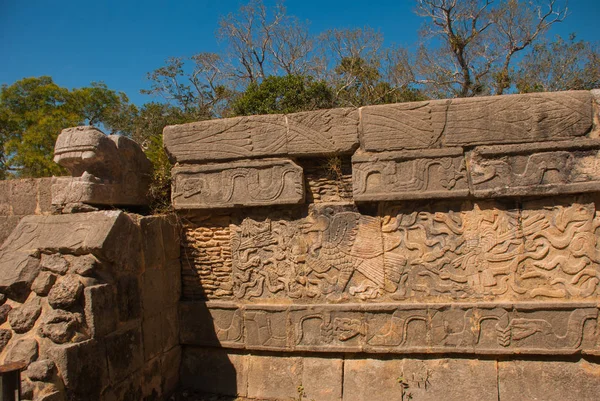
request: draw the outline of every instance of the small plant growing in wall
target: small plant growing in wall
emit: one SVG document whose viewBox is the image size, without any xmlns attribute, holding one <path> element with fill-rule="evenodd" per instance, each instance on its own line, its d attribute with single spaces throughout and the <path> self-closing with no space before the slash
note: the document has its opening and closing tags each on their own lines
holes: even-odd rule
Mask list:
<svg viewBox="0 0 600 401">
<path fill-rule="evenodd" d="M 412 400 L 412 394 L 408 390 L 410 386 L 407 379 L 405 377 L 403 372 L 401 372 L 401 375 L 397 378 L 397 382 L 400 386 L 401 394 L 401 401 Z"/>
</svg>

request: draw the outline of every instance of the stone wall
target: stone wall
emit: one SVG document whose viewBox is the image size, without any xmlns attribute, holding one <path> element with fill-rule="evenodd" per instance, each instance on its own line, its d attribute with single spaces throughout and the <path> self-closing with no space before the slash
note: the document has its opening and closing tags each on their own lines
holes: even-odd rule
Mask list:
<svg viewBox="0 0 600 401">
<path fill-rule="evenodd" d="M 173 204 L 184 222 L 181 252 L 183 297 L 180 308 L 183 386 L 205 391 L 264 399 L 365 400 L 369 399 L 440 400 L 595 399 L 600 391 L 600 339 L 599 308 L 600 258 L 598 194 L 600 188 L 598 92 L 570 92 L 444 100 L 290 114 L 236 118 L 165 127 L 164 144 L 173 161 Z"/>
<path fill-rule="evenodd" d="M 48 214 L 52 211 L 51 198 L 51 192 L 52 178 L 40 178 L 38 179 L 24 179 L 0 181 L 0 244 L 7 238 L 10 233 L 17 225 L 19 221 L 23 216 L 39 214 Z"/>
<path fill-rule="evenodd" d="M 101 211 L 81 214 L 24 217 L 0 249 L 0 352 L 1 362 L 24 361 L 29 366 L 22 375 L 23 400 L 160 400 L 173 391 L 177 385 L 180 360 L 177 305 L 180 293 L 179 233 L 175 219 L 162 216 L 141 217 L 117 211 Z"/>
</svg>

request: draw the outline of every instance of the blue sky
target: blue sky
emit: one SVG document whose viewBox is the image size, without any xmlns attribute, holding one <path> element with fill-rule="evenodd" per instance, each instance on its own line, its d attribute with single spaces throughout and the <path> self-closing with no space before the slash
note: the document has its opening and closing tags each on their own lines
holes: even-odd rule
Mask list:
<svg viewBox="0 0 600 401">
<path fill-rule="evenodd" d="M 0 0 L 0 83 L 10 84 L 19 79 L 30 76 L 51 75 L 59 85 L 71 88 L 89 85 L 90 81 L 103 81 L 112 89 L 124 91 L 134 103 L 141 104 L 153 98 L 139 94 L 139 90 L 148 86 L 146 73 L 163 65 L 164 60 L 171 56 L 188 56 L 200 52 L 220 51 L 215 35 L 220 16 L 236 11 L 246 1 L 232 0 L 146 0 L 142 1 L 116 0 L 103 1 L 61 0 L 56 1 L 28 0 Z M 315 34 L 327 29 L 370 26 L 384 34 L 387 45 L 394 43 L 409 46 L 418 40 L 417 32 L 423 20 L 413 13 L 414 0 L 377 0 L 365 1 L 343 0 L 289 0 L 285 3 L 289 14 L 311 22 L 310 29 Z M 569 18 L 551 30 L 553 34 L 567 35 L 576 31 L 578 38 L 590 41 L 599 41 L 600 0 L 570 0 L 569 5 Z"/>
</svg>

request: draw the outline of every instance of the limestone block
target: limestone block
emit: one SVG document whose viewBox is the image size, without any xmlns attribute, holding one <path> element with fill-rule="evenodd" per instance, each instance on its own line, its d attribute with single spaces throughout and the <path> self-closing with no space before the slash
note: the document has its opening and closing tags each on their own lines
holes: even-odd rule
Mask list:
<svg viewBox="0 0 600 401">
<path fill-rule="evenodd" d="M 18 362 L 22 361 L 29 365 L 31 363 L 38 359 L 39 352 L 39 346 L 37 340 L 34 338 L 21 338 L 13 340 L 11 347 L 7 351 L 5 359 L 5 363 Z"/>
<path fill-rule="evenodd" d="M 596 400 L 600 391 L 600 365 L 591 361 L 582 360 L 576 361 L 553 361 L 549 360 L 539 361 L 515 360 L 513 361 L 498 361 L 499 400 L 544 400 L 551 401 L 574 400 Z"/>
<path fill-rule="evenodd" d="M 299 386 L 303 386 L 302 379 L 302 357 L 265 356 L 253 355 L 248 358 L 248 397 L 260 399 L 297 399 L 299 394 Z M 269 381 L 264 379 L 269 377 Z"/>
<path fill-rule="evenodd" d="M 39 259 L 30 256 L 26 253 L 21 253 L 5 251 L 0 247 L 0 291 L 8 297 L 19 302 L 24 302 L 27 298 L 30 292 L 31 286 L 39 273 L 40 269 L 39 264 Z M 10 246 L 10 237 L 6 244 Z"/>
<path fill-rule="evenodd" d="M 68 271 L 69 265 L 68 261 L 60 254 L 42 254 L 40 259 L 40 263 L 42 270 L 46 270 L 56 274 L 64 275 Z"/>
<path fill-rule="evenodd" d="M 184 388 L 189 388 L 200 391 L 235 396 L 247 396 L 249 368 L 247 360 L 250 356 L 233 353 L 224 349 L 212 348 L 184 347 L 182 352 L 181 375 L 181 386 Z"/>
<path fill-rule="evenodd" d="M 39 274 L 32 284 L 31 289 L 33 291 L 38 295 L 42 296 L 46 296 L 54 284 L 56 280 L 56 276 L 48 272 L 43 271 L 39 273 Z"/>
<path fill-rule="evenodd" d="M 117 308 L 114 291 L 112 286 L 107 284 L 92 286 L 84 288 L 85 319 L 92 338 L 102 338 L 115 330 L 118 322 Z"/>
<path fill-rule="evenodd" d="M 18 180 L 10 180 L 10 196 L 12 207 L 12 214 L 22 216 L 35 214 L 37 206 L 38 179 L 20 179 Z"/>
<path fill-rule="evenodd" d="M 159 356 L 147 362 L 143 366 L 141 387 L 143 399 L 148 399 L 157 398 L 158 394 L 162 394 L 162 385 L 163 377 L 162 379 L 161 360 Z"/>
<path fill-rule="evenodd" d="M 303 395 L 309 400 L 332 401 L 337 401 L 342 399 L 342 387 L 343 369 L 344 361 L 339 358 L 322 358 L 306 356 L 302 358 L 303 369 L 301 381 L 303 389 Z"/>
<path fill-rule="evenodd" d="M 5 304 L 1 306 L 0 307 L 0 325 L 6 322 L 7 321 L 9 312 L 13 309 L 12 308 L 9 304 Z"/>
<path fill-rule="evenodd" d="M 95 253 L 107 257 L 116 254 L 123 255 L 128 242 L 123 243 L 112 239 L 121 235 L 127 235 L 127 227 L 122 227 L 135 224 L 121 211 L 103 211 L 77 215 L 27 216 L 23 218 L 0 249 L 0 252 L 16 251 L 23 252 L 43 250 L 50 252 L 59 252 L 63 249 L 75 254 Z M 117 250 L 106 249 L 112 245 L 119 245 Z M 116 261 L 122 258 L 110 258 L 111 261 Z"/>
<path fill-rule="evenodd" d="M 181 344 L 188 345 L 219 346 L 233 349 L 242 348 L 250 350 L 310 352 L 359 352 L 388 354 L 419 353 L 423 354 L 448 352 L 485 355 L 527 354 L 532 355 L 598 353 L 598 334 L 593 330 L 598 320 L 598 307 L 593 303 L 542 302 L 534 303 L 507 303 L 401 304 L 395 303 L 286 305 L 254 304 L 239 305 L 224 302 L 188 303 L 181 309 Z M 193 319 L 213 322 L 209 325 L 189 322 Z"/>
<path fill-rule="evenodd" d="M 125 322 L 140 318 L 142 313 L 142 301 L 139 280 L 137 276 L 126 274 L 128 275 L 122 275 L 117 278 L 116 286 L 116 290 L 117 297 L 116 297 L 119 319 L 121 322 Z"/>
<path fill-rule="evenodd" d="M 79 313 L 73 313 L 57 309 L 59 310 L 52 310 L 45 314 L 43 322 L 40 326 L 39 333 L 41 336 L 46 337 L 56 344 L 63 344 L 71 341 L 76 332 L 83 324 L 83 316 Z"/>
<path fill-rule="evenodd" d="M 592 127 L 592 98 L 589 91 L 569 91 L 564 92 L 495 96 L 480 98 L 453 99 L 448 107 L 446 125 L 444 131 L 445 138 L 444 144 L 450 146 L 534 142 L 564 140 L 581 137 L 588 133 Z"/>
<path fill-rule="evenodd" d="M 154 316 L 143 319 L 142 326 L 143 342 L 144 360 L 148 361 L 157 356 L 162 352 L 163 334 L 164 330 L 163 327 L 163 321 L 160 315 L 154 315 Z"/>
<path fill-rule="evenodd" d="M 165 262 L 165 252 L 163 244 L 162 221 L 162 217 L 152 216 L 143 216 L 139 222 L 142 234 L 143 250 L 146 270 L 151 270 L 162 269 Z"/>
<path fill-rule="evenodd" d="M 12 211 L 11 198 L 11 181 L 7 180 L 0 180 L 0 216 L 9 216 L 13 215 Z"/>
<path fill-rule="evenodd" d="M 330 154 L 349 153 L 358 146 L 358 128 L 359 118 L 357 109 L 349 108 L 337 108 L 339 109 L 320 110 L 290 114 L 286 115 L 288 126 L 287 151 L 288 155 L 307 155 L 320 156 Z"/>
<path fill-rule="evenodd" d="M 600 190 L 600 140 L 583 140 L 563 142 L 479 147 L 469 154 L 469 170 L 473 187 L 473 193 L 476 197 L 485 198 L 505 196 L 551 195 L 560 194 L 594 192 Z"/>
<path fill-rule="evenodd" d="M 287 151 L 287 129 L 284 115 L 263 115 L 261 116 L 239 117 L 216 120 L 212 120 L 164 127 L 163 135 L 165 148 L 175 162 L 196 162 L 235 159 L 262 156 L 270 156 L 285 155 Z"/>
<path fill-rule="evenodd" d="M 163 338 L 161 346 L 163 351 L 166 352 L 176 346 L 180 344 L 180 329 L 178 308 L 177 304 L 166 309 L 161 313 Z"/>
<path fill-rule="evenodd" d="M 41 360 L 31 363 L 28 367 L 26 371 L 27 376 L 32 380 L 37 381 L 49 381 L 51 380 L 56 368 L 54 362 L 46 359 L 47 360 Z"/>
<path fill-rule="evenodd" d="M 138 144 L 128 138 L 114 135 L 107 136 L 95 127 L 75 127 L 63 130 L 56 140 L 54 155 L 54 161 L 67 169 L 71 172 L 72 177 L 59 177 L 54 179 L 52 187 L 52 204 L 61 207 L 74 203 L 81 203 L 95 205 L 143 205 L 147 203 L 146 194 L 150 180 L 151 164 Z"/>
<path fill-rule="evenodd" d="M 63 309 L 67 309 L 74 305 L 79 299 L 83 291 L 83 285 L 79 279 L 79 276 L 75 274 L 68 274 L 63 277 L 53 286 L 48 295 L 48 303 L 54 308 Z"/>
<path fill-rule="evenodd" d="M 414 199 L 457 198 L 468 196 L 469 192 L 467 173 L 462 148 L 446 148 L 442 149 L 369 154 L 359 153 L 354 155 L 352 159 L 353 171 L 353 193 L 355 201 L 368 201 Z"/>
<path fill-rule="evenodd" d="M 8 320 L 11 327 L 16 333 L 25 333 L 33 328 L 42 311 L 41 301 L 40 297 L 36 297 L 31 299 L 22 305 L 11 310 L 8 315 Z"/>
<path fill-rule="evenodd" d="M 9 329 L 0 329 L 0 352 L 2 352 L 8 344 L 12 337 L 12 331 Z"/>
<path fill-rule="evenodd" d="M 183 166 L 175 167 L 172 171 L 174 181 L 172 196 L 173 205 L 177 209 L 194 209 L 227 208 L 242 206 L 263 206 L 281 204 L 296 204 L 304 202 L 304 184 L 302 168 L 289 160 L 283 159 L 274 159 L 255 161 L 251 160 L 221 164 L 194 166 Z"/>
<path fill-rule="evenodd" d="M 584 136 L 589 132 L 592 126 L 592 99 L 589 91 L 573 91 L 569 92 L 512 95 L 445 100 L 362 107 L 361 111 L 362 144 L 367 151 L 381 151 L 411 149 L 420 149 L 444 146 L 463 146 L 467 145 L 517 143 L 562 140 Z"/>
<path fill-rule="evenodd" d="M 361 143 L 366 151 L 381 151 L 428 148 L 437 147 L 444 129 L 447 108 L 450 100 L 404 103 L 375 106 L 368 106 L 360 108 L 361 118 Z"/>
<path fill-rule="evenodd" d="M 20 216 L 0 216 L 0 246 L 14 229 L 18 224 L 21 218 Z M 0 192 L 2 189 L 0 186 Z"/>
<path fill-rule="evenodd" d="M 144 359 L 142 344 L 142 335 L 140 327 L 136 326 L 131 328 L 124 328 L 107 336 L 105 341 L 106 347 L 106 351 L 110 381 L 114 383 L 118 382 L 142 367 Z"/>
<path fill-rule="evenodd" d="M 498 400 L 497 381 L 495 361 L 483 360 L 453 359 L 389 359 L 383 360 L 346 358 L 344 365 L 344 386 L 343 401 L 355 401 L 371 399 L 386 400 L 401 400 L 410 399 L 430 401 L 439 400 L 459 401 L 466 400 Z M 518 397 L 506 399 L 523 399 Z"/>
<path fill-rule="evenodd" d="M 243 311 L 237 308 L 235 304 L 229 303 L 208 305 L 202 302 L 181 302 L 179 306 L 180 338 L 181 344 L 188 345 L 203 345 L 216 346 L 225 344 L 229 347 L 234 347 L 237 342 L 239 348 L 245 346 L 241 342 L 243 335 Z"/>
<path fill-rule="evenodd" d="M 182 367 L 182 349 L 180 346 L 176 346 L 165 352 L 161 357 L 162 385 L 163 394 L 170 394 L 180 385 L 180 371 Z"/>
</svg>

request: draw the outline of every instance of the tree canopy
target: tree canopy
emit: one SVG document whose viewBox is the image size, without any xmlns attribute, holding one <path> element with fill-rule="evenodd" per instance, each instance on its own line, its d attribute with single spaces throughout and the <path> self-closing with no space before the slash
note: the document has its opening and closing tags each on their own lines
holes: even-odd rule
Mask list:
<svg viewBox="0 0 600 401">
<path fill-rule="evenodd" d="M 369 27 L 333 29 L 314 35 L 309 30 L 309 22 L 288 14 L 282 2 L 268 8 L 261 0 L 251 0 L 236 12 L 220 18 L 217 36 L 225 50 L 219 53 L 200 52 L 190 57 L 174 56 L 147 75 L 149 86 L 140 92 L 156 97 L 154 101 L 138 106 L 130 104 L 125 93 L 115 91 L 100 83 L 91 83 L 88 87 L 69 89 L 58 86 L 50 77 L 26 78 L 0 88 L 0 178 L 44 176 L 63 173 L 52 161 L 53 146 L 59 132 L 66 127 L 85 124 L 98 125 L 109 133 L 116 132 L 130 136 L 142 145 L 153 162 L 163 189 L 169 185 L 168 161 L 162 149 L 162 129 L 166 125 L 239 115 L 285 113 L 333 107 L 349 107 L 447 97 L 456 97 L 592 88 L 600 86 L 600 52 L 597 44 L 569 38 L 549 37 L 552 27 L 568 17 L 566 0 L 415 0 L 415 12 L 424 19 L 419 41 L 412 49 L 394 45 L 385 47 L 383 34 Z"/>
</svg>

